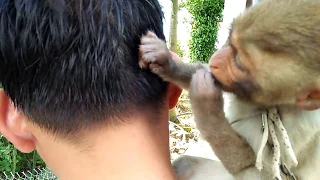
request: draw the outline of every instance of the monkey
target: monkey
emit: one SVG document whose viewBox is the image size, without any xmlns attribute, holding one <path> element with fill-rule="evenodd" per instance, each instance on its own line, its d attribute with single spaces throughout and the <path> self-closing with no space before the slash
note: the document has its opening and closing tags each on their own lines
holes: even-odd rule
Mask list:
<svg viewBox="0 0 320 180">
<path fill-rule="evenodd" d="M 264 0 L 249 8 L 233 20 L 227 44 L 212 55 L 208 64 L 189 64 L 173 60 L 164 42 L 159 40 L 151 31 L 141 38 L 139 66 L 144 69 L 149 69 L 166 81 L 172 82 L 183 88 L 188 90 L 197 127 L 204 138 L 222 163 L 202 158 L 186 156 L 179 158 L 173 165 L 178 175 L 178 179 L 200 179 L 278 179 L 287 178 L 303 180 L 310 180 L 317 179 L 320 175 L 317 171 L 320 167 L 320 153 L 319 149 L 320 141 L 320 87 L 320 29 L 318 25 L 320 21 L 320 1 L 308 0 L 282 1 L 274 0 Z M 258 169 L 255 165 L 255 159 L 258 155 L 264 127 L 261 117 L 265 111 L 276 107 L 278 114 L 290 140 L 297 162 L 288 162 L 287 156 L 281 156 L 281 162 L 275 161 L 273 157 L 277 144 L 265 147 L 263 151 L 263 169 Z M 273 162 L 279 166 L 280 176 L 274 176 Z M 284 152 L 283 140 L 279 144 L 280 152 Z"/>
<path fill-rule="evenodd" d="M 139 64 L 141 68 L 149 68 L 156 74 L 166 81 L 173 82 L 183 89 L 189 90 L 189 94 L 196 123 L 199 130 L 204 139 L 208 141 L 212 136 L 219 139 L 225 139 L 220 141 L 214 141 L 213 143 L 209 143 L 218 157 L 225 157 L 220 159 L 225 166 L 226 169 L 232 173 L 236 173 L 244 168 L 251 166 L 255 161 L 255 156 L 253 151 L 246 141 L 237 134 L 231 127 L 227 120 L 221 121 L 220 119 L 225 117 L 221 110 L 223 105 L 223 102 L 220 96 L 221 91 L 210 89 L 207 91 L 201 91 L 201 93 L 213 93 L 215 97 L 209 97 L 218 99 L 211 101 L 204 105 L 202 97 L 193 97 L 193 94 L 197 95 L 199 93 L 192 93 L 195 91 L 199 91 L 199 89 L 193 89 L 191 83 L 196 83 L 199 81 L 191 81 L 192 75 L 196 73 L 197 70 L 208 69 L 208 66 L 201 64 L 187 64 L 183 62 L 173 60 L 169 54 L 169 51 L 164 41 L 160 40 L 154 33 L 148 32 L 141 40 L 140 50 L 142 54 L 141 60 Z M 197 107 L 207 106 L 207 108 L 197 108 Z M 203 128 L 210 128 L 210 130 L 202 129 Z M 204 73 L 207 75 L 211 75 L 211 73 Z"/>
<path fill-rule="evenodd" d="M 139 66 L 144 69 L 149 68 L 156 74 L 166 81 L 173 82 L 183 89 L 189 90 L 189 94 L 197 128 L 199 129 L 202 136 L 209 142 L 212 138 L 220 140 L 209 143 L 218 158 L 220 159 L 224 166 L 230 173 L 235 174 L 244 169 L 253 165 L 255 161 L 255 156 L 254 152 L 245 139 L 241 138 L 236 131 L 234 131 L 226 119 L 224 113 L 222 112 L 223 100 L 221 96 L 222 91 L 215 87 L 211 83 L 211 87 L 205 91 L 198 92 L 205 87 L 200 87 L 196 89 L 197 85 L 191 85 L 202 81 L 193 80 L 197 71 L 202 73 L 197 73 L 197 75 L 201 76 L 196 78 L 201 78 L 205 76 L 210 80 L 210 75 L 208 66 L 201 64 L 187 64 L 180 61 L 173 60 L 167 47 L 164 41 L 156 37 L 155 33 L 149 32 L 141 39 L 142 45 L 140 45 L 141 57 L 139 62 Z M 183 164 L 192 162 L 191 157 L 185 158 L 176 160 L 173 165 L 177 173 L 184 170 L 176 164 L 181 162 Z M 193 159 L 198 164 L 204 161 L 209 162 L 205 159 Z M 186 179 L 185 174 L 182 174 L 180 179 Z M 209 97 L 209 101 L 203 98 Z M 208 71 L 198 71 L 205 69 Z M 206 109 L 202 107 L 206 105 Z M 203 102 L 209 102 L 204 104 Z"/>
</svg>

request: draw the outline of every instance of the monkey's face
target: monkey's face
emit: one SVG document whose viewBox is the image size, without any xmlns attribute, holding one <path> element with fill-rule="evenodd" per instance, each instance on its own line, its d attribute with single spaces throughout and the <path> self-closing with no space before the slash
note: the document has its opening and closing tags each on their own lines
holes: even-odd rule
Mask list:
<svg viewBox="0 0 320 180">
<path fill-rule="evenodd" d="M 235 18 L 232 24 L 228 41 L 224 48 L 220 49 L 211 57 L 210 64 L 210 68 L 217 81 L 216 84 L 221 86 L 223 90 L 231 92 L 235 94 L 242 99 L 265 106 L 292 105 L 308 110 L 313 109 L 320 108 L 320 62 L 319 58 L 320 40 L 320 28 L 314 24 L 319 24 L 320 11 L 311 10 L 320 8 L 320 1 L 304 0 L 298 0 L 288 4 L 286 1 L 267 0 L 269 1 L 262 1 Z"/>
<path fill-rule="evenodd" d="M 296 77 L 297 73 L 301 68 L 287 59 L 290 57 L 283 54 L 274 54 L 265 52 L 258 48 L 253 44 L 240 44 L 235 34 L 233 34 L 227 44 L 213 55 L 210 60 L 210 68 L 216 80 L 216 85 L 221 87 L 222 90 L 236 94 L 239 99 L 251 102 L 256 103 L 262 106 L 271 106 L 289 104 L 295 104 L 296 100 L 296 95 L 299 90 L 301 82 Z"/>
<path fill-rule="evenodd" d="M 240 56 L 233 47 L 229 46 L 225 46 L 214 54 L 212 56 L 210 60 L 210 68 L 215 78 L 215 84 L 225 91 L 232 92 L 237 95 L 241 98 L 247 100 L 252 100 L 252 95 L 254 91 L 259 91 L 260 87 L 254 82 L 249 69 L 250 64 L 245 64 L 240 60 Z"/>
</svg>

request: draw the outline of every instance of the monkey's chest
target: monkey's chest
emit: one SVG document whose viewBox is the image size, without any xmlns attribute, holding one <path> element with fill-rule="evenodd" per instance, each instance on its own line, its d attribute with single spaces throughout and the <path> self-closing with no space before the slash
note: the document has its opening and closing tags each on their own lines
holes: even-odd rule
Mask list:
<svg viewBox="0 0 320 180">
<path fill-rule="evenodd" d="M 287 146 L 283 139 L 279 138 L 277 146 L 280 146 L 280 162 L 276 162 L 282 165 L 284 164 L 297 179 L 317 179 L 320 175 L 314 170 L 320 168 L 320 147 L 318 147 L 319 141 L 319 134 L 320 125 L 317 120 L 320 116 L 319 112 L 308 114 L 298 112 L 290 113 L 286 112 L 281 116 L 283 119 L 283 125 L 288 134 L 288 137 L 292 146 L 293 152 L 296 156 L 298 161 L 297 167 L 288 157 L 286 150 Z M 262 112 L 259 112 L 253 107 L 236 103 L 232 103 L 233 107 L 230 106 L 225 112 L 228 119 L 232 126 L 242 137 L 246 139 L 258 156 L 260 150 L 263 137 L 263 130 L 264 124 L 262 118 Z M 271 136 L 269 135 L 267 144 L 263 149 L 262 153 L 263 165 L 262 163 L 263 168 L 260 176 L 273 179 L 275 173 L 275 156 L 274 145 L 270 140 Z M 280 165 L 279 172 L 283 180 L 287 178 L 284 172 L 289 173 Z M 243 112 L 238 114 L 242 119 L 238 122 L 236 113 L 238 108 Z M 238 107 L 234 106 L 238 104 Z"/>
</svg>

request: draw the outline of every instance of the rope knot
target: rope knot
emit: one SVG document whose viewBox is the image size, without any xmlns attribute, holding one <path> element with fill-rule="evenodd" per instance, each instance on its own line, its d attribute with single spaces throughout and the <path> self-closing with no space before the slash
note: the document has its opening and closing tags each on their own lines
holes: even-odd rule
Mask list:
<svg viewBox="0 0 320 180">
<path fill-rule="evenodd" d="M 282 164 L 281 159 L 280 161 L 281 155 L 281 149 L 279 141 L 279 139 L 281 139 L 283 143 L 284 147 L 284 155 L 291 165 L 295 166 L 299 165 L 298 164 L 298 162 L 294 152 L 286 130 L 282 123 L 280 116 L 276 108 L 271 108 L 262 113 L 262 126 L 263 134 L 261 143 L 260 148 L 257 154 L 256 165 L 257 169 L 261 171 L 263 168 L 263 151 L 265 147 L 268 142 L 269 137 L 269 133 L 272 143 L 273 147 L 272 145 L 273 154 L 271 167 L 273 175 L 274 178 L 277 179 L 282 180 L 281 176 L 280 175 L 280 167 Z"/>
</svg>

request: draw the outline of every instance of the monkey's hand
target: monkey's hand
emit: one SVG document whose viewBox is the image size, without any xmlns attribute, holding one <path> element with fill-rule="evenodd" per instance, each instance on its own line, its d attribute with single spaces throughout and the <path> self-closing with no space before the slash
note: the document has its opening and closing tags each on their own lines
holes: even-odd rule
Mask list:
<svg viewBox="0 0 320 180">
<path fill-rule="evenodd" d="M 194 74 L 192 78 L 190 90 L 190 97 L 192 108 L 195 118 L 196 125 L 204 139 L 209 143 L 216 156 L 217 156 L 228 171 L 233 174 L 239 173 L 242 170 L 255 165 L 255 155 L 253 150 L 249 144 L 233 130 L 225 116 L 223 108 L 223 99 L 221 90 L 214 85 L 214 79 L 211 72 L 204 69 L 200 69 Z"/>
<path fill-rule="evenodd" d="M 139 64 L 140 68 L 145 69 L 149 68 L 151 71 L 159 76 L 165 81 L 171 82 L 175 84 L 184 89 L 189 89 L 190 84 L 192 75 L 194 74 L 197 69 L 206 68 L 200 64 L 188 64 L 178 60 L 173 60 L 170 52 L 165 42 L 157 37 L 154 33 L 149 31 L 146 35 L 141 38 L 141 43 L 139 51 L 140 57 Z"/>
<path fill-rule="evenodd" d="M 210 115 L 217 116 L 218 114 L 224 116 L 223 109 L 223 104 L 222 91 L 214 85 L 214 81 L 215 81 L 211 72 L 205 69 L 201 69 L 196 71 L 196 72 L 192 77 L 191 84 L 189 92 L 190 99 L 191 101 L 193 113 L 197 114 L 201 112 L 201 113 L 205 113 L 206 115 Z"/>
<path fill-rule="evenodd" d="M 145 69 L 149 68 L 152 72 L 158 75 L 166 81 L 167 77 L 171 72 L 172 67 L 170 67 L 170 63 L 172 63 L 171 60 L 172 62 L 171 54 L 165 42 L 157 37 L 153 32 L 148 31 L 146 35 L 141 38 L 140 52 L 140 59 L 139 64 L 140 68 Z"/>
</svg>

